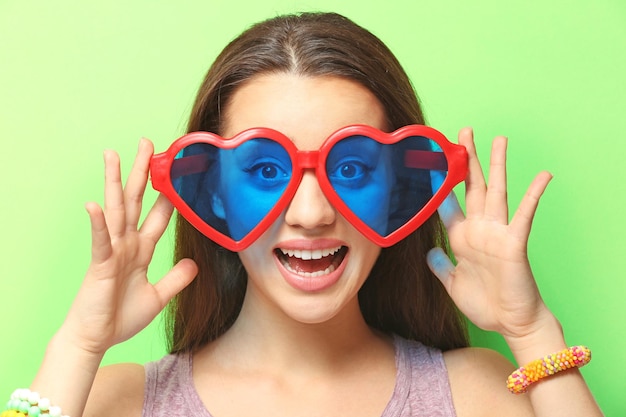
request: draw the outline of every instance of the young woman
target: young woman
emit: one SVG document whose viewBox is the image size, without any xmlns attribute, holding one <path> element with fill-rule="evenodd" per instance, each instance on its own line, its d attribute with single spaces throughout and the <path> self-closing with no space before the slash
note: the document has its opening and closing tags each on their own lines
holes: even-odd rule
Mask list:
<svg viewBox="0 0 626 417">
<path fill-rule="evenodd" d="M 523 395 L 512 395 L 505 384 L 514 367 L 495 352 L 468 347 L 463 315 L 482 328 L 502 333 L 520 366 L 560 350 L 569 355 L 560 324 L 541 300 L 527 258 L 526 245 L 537 203 L 551 177 L 546 171 L 536 177 L 510 222 L 506 199 L 505 137 L 494 139 L 487 187 L 476 155 L 471 128 L 460 130 L 459 146 L 450 144 L 425 125 L 419 103 L 406 74 L 386 46 L 370 33 L 337 14 L 304 14 L 278 17 L 253 26 L 228 45 L 210 69 L 199 92 L 188 127 L 188 132 L 214 132 L 181 139 L 166 153 L 154 157 L 151 142 L 142 141 L 131 173 L 123 187 L 116 153 L 105 152 L 105 210 L 90 202 L 87 206 L 92 225 L 92 263 L 66 321 L 50 343 L 43 364 L 30 389 L 48 398 L 70 416 L 321 416 L 502 416 L 591 416 L 602 415 L 576 367 L 539 380 Z M 122 364 L 98 369 L 106 349 L 135 335 L 168 305 L 171 355 L 148 365 Z M 178 207 L 175 267 L 154 286 L 145 277 L 155 245 L 167 226 L 174 207 L 165 195 Z M 163 190 L 143 224 L 137 225 L 150 169 L 156 187 Z M 453 195 L 440 201 L 454 183 L 453 172 L 466 178 L 466 216 L 460 210 Z M 448 243 L 456 262 L 448 259 Z"/>
</svg>

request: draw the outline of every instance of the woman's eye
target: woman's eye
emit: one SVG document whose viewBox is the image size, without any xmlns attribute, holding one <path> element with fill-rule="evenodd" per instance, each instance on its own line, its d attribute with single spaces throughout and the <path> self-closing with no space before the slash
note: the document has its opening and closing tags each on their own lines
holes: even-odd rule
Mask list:
<svg viewBox="0 0 626 417">
<path fill-rule="evenodd" d="M 283 167 L 277 164 L 269 162 L 263 162 L 254 165 L 245 170 L 256 183 L 262 186 L 270 187 L 282 183 L 290 178 L 290 172 Z"/>
<path fill-rule="evenodd" d="M 278 170 L 275 166 L 267 165 L 267 166 L 260 167 L 258 171 L 260 176 L 264 178 L 269 179 L 276 178 L 278 175 Z"/>
<path fill-rule="evenodd" d="M 329 178 L 334 185 L 339 185 L 349 187 L 359 187 L 364 185 L 368 180 L 372 169 L 362 161 L 356 160 L 348 160 L 346 161 L 341 161 L 335 165 L 333 169 L 329 171 Z"/>
<path fill-rule="evenodd" d="M 364 171 L 364 167 L 362 164 L 354 163 L 344 163 L 339 167 L 338 172 L 339 176 L 343 178 L 349 179 L 354 178 L 360 175 L 363 175 Z"/>
<path fill-rule="evenodd" d="M 262 163 L 252 166 L 248 171 L 254 176 L 264 179 L 273 179 L 286 176 L 287 172 L 276 164 L 268 163 Z"/>
</svg>

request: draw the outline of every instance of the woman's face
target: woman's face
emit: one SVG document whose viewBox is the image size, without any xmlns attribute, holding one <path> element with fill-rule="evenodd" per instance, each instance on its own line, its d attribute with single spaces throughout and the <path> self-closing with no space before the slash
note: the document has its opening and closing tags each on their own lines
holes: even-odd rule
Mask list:
<svg viewBox="0 0 626 417">
<path fill-rule="evenodd" d="M 293 198 L 285 210 L 268 230 L 247 249 L 239 253 L 249 277 L 246 301 L 250 305 L 275 311 L 301 322 L 318 323 L 328 321 L 342 312 L 358 314 L 358 292 L 368 275 L 380 252 L 380 248 L 362 235 L 347 222 L 328 201 L 320 188 L 314 171 L 307 169 Z M 292 140 L 299 150 L 317 150 L 328 136 L 339 128 L 353 124 L 366 124 L 385 131 L 385 114 L 382 106 L 372 93 L 360 84 L 345 79 L 333 77 L 308 77 L 283 73 L 258 76 L 248 81 L 235 92 L 226 109 L 223 136 L 230 137 L 251 127 L 267 127 L 280 131 Z M 236 204 L 237 194 L 229 192 L 225 185 L 222 203 L 225 219 L 246 217 L 233 211 L 244 205 Z M 385 205 L 376 199 L 370 202 L 372 212 Z"/>
</svg>

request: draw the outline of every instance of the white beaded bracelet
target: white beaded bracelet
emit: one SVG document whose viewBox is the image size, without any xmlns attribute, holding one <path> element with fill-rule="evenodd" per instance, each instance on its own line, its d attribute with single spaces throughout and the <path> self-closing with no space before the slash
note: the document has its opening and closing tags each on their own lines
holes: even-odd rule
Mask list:
<svg viewBox="0 0 626 417">
<path fill-rule="evenodd" d="M 69 417 L 65 415 L 62 415 L 60 407 L 56 406 L 52 406 L 49 399 L 40 397 L 40 396 L 37 392 L 33 392 L 28 389 L 18 389 L 13 392 L 4 412 L 0 413 L 0 417 L 24 417 L 28 416 L 33 417 Z"/>
</svg>

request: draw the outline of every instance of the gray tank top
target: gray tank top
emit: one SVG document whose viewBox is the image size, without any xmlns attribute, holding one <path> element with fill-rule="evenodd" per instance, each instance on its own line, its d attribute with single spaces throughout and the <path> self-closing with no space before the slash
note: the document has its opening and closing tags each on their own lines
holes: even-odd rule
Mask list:
<svg viewBox="0 0 626 417">
<path fill-rule="evenodd" d="M 429 417 L 456 417 L 453 405 L 447 372 L 441 351 L 427 347 L 415 341 L 409 341 L 396 336 L 394 340 L 397 372 L 395 387 L 391 398 L 381 417 L 408 417 L 412 416 Z M 195 389 L 192 377 L 192 354 L 179 354 L 177 355 L 168 355 L 156 362 L 147 363 L 145 367 L 146 377 L 143 412 L 143 417 L 212 417 Z"/>
</svg>

